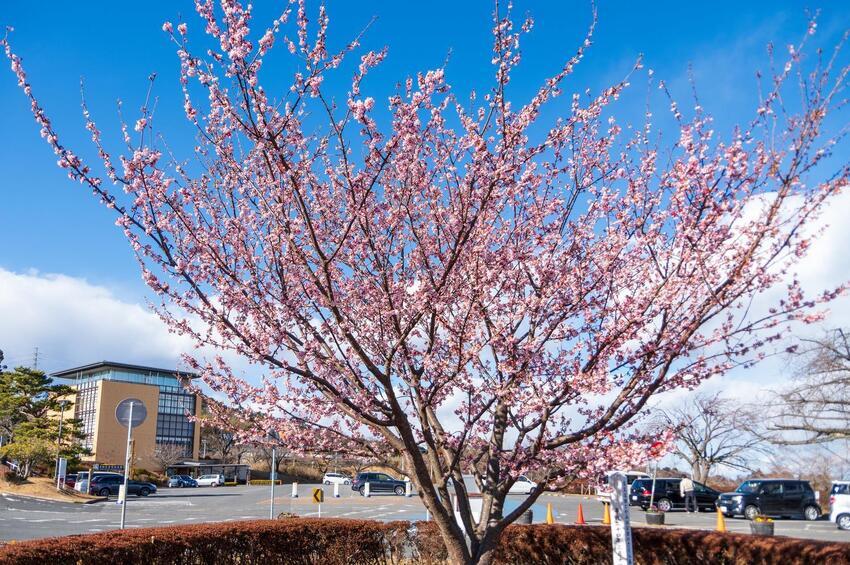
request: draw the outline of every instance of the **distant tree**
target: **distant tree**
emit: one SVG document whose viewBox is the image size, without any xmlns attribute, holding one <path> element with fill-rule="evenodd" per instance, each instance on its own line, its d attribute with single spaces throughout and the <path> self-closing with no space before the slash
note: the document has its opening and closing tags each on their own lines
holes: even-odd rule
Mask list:
<svg viewBox="0 0 850 565">
<path fill-rule="evenodd" d="M 793 351 L 797 365 L 791 386 L 777 393 L 766 416 L 769 436 L 774 443 L 788 445 L 808 445 L 818 443 L 827 443 L 850 439 L 850 336 L 844 328 L 827 331 L 820 339 L 802 339 L 799 347 Z"/>
<path fill-rule="evenodd" d="M 44 372 L 24 367 L 18 367 L 10 371 L 0 372 L 0 433 L 7 435 L 12 435 L 15 427 L 20 423 L 42 421 L 49 418 L 49 413 L 60 411 L 60 401 L 63 397 L 73 394 L 73 389 L 67 385 L 55 384 Z"/>
<path fill-rule="evenodd" d="M 157 464 L 162 472 L 166 471 L 168 467 L 182 461 L 186 458 L 185 450 L 185 446 L 178 444 L 167 443 L 156 445 L 152 452 L 151 457 Z"/>
<path fill-rule="evenodd" d="M 225 405 L 209 398 L 204 398 L 200 422 L 201 426 L 201 442 L 206 445 L 207 457 L 221 460 L 226 463 L 241 463 L 244 456 L 251 451 L 251 446 L 241 440 L 239 432 L 250 427 L 240 417 L 238 413 Z"/>
<path fill-rule="evenodd" d="M 26 479 L 30 477 L 36 466 L 49 464 L 57 458 L 57 447 L 56 442 L 34 436 L 20 436 L 11 442 L 0 447 L 0 457 L 5 458 L 15 463 L 15 473 L 19 478 Z"/>
<path fill-rule="evenodd" d="M 678 407 L 661 412 L 676 435 L 675 453 L 689 465 L 694 480 L 705 483 L 716 468 L 720 466 L 741 470 L 751 469 L 747 457 L 763 450 L 763 439 L 753 432 L 758 420 L 741 405 L 729 399 L 722 398 L 719 394 L 710 395 L 698 394 Z"/>
</svg>

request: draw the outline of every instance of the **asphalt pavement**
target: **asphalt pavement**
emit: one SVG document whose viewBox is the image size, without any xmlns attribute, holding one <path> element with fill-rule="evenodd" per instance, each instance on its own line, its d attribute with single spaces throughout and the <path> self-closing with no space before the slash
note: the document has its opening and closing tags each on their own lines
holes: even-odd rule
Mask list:
<svg viewBox="0 0 850 565">
<path fill-rule="evenodd" d="M 269 486 L 240 486 L 234 487 L 183 489 L 160 489 L 158 493 L 145 498 L 129 497 L 127 511 L 127 527 L 134 528 L 268 518 L 271 499 Z M 98 532 L 119 528 L 121 506 L 113 500 L 86 505 L 39 500 L 11 495 L 1 495 L 0 500 L 0 540 L 18 540 Z M 325 487 L 325 500 L 321 508 L 322 517 L 333 517 L 382 520 L 424 520 L 428 518 L 424 507 L 416 495 L 410 498 L 382 494 L 364 498 L 341 485 L 339 498 L 332 498 L 332 488 Z M 543 494 L 533 508 L 535 523 L 545 521 L 547 503 L 552 505 L 556 523 L 571 524 L 575 522 L 580 503 L 586 523 L 601 524 L 603 507 L 595 498 L 572 495 Z M 850 532 L 839 530 L 826 519 L 812 522 L 797 520 L 775 520 L 775 535 L 834 541 L 850 542 Z M 311 492 L 316 485 L 301 484 L 298 498 L 290 498 L 291 485 L 278 486 L 275 491 L 274 514 L 289 512 L 303 516 L 317 516 L 320 508 L 312 501 Z M 666 514 L 666 527 L 714 530 L 716 522 L 716 513 L 689 514 L 675 510 Z M 749 533 L 749 523 L 742 519 L 726 519 L 727 529 L 732 532 Z M 631 517 L 633 526 L 644 526 L 643 512 L 632 506 Z M 522 495 L 509 496 L 509 504 L 517 505 L 522 499 Z"/>
</svg>

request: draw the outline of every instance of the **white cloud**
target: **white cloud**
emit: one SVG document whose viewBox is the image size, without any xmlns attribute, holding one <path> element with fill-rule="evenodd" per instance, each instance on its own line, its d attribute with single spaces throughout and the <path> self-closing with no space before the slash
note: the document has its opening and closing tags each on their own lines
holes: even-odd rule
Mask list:
<svg viewBox="0 0 850 565">
<path fill-rule="evenodd" d="M 193 350 L 189 339 L 168 332 L 163 322 L 143 304 L 124 301 L 108 288 L 90 283 L 84 279 L 57 274 L 44 274 L 37 272 L 17 273 L 0 268 L 0 309 L 3 319 L 0 329 L 0 347 L 6 354 L 7 364 L 31 364 L 35 347 L 39 348 L 41 368 L 51 371 L 102 360 L 108 360 L 167 367 L 181 367 L 180 354 Z"/>
</svg>

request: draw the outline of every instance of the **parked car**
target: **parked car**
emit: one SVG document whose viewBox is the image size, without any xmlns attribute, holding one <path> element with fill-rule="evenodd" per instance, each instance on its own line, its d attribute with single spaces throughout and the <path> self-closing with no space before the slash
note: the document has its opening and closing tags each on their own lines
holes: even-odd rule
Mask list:
<svg viewBox="0 0 850 565">
<path fill-rule="evenodd" d="M 850 481 L 835 481 L 832 485 L 830 493 L 830 521 L 836 524 L 839 529 L 844 530 L 850 530 Z"/>
<path fill-rule="evenodd" d="M 197 487 L 198 483 L 195 479 L 187 475 L 173 475 L 169 478 L 167 486 L 171 488 Z"/>
<path fill-rule="evenodd" d="M 209 474 L 200 476 L 196 480 L 197 486 L 211 486 L 215 487 L 224 485 L 225 479 L 223 474 Z"/>
<path fill-rule="evenodd" d="M 95 476 L 91 481 L 89 489 L 90 494 L 102 496 L 118 495 L 120 488 L 124 481 L 123 477 L 112 475 L 104 475 L 102 476 Z M 128 480 L 127 489 L 127 494 L 144 497 L 157 492 L 157 486 L 151 483 L 132 480 Z"/>
<path fill-rule="evenodd" d="M 323 480 L 323 484 L 328 485 L 334 484 L 349 485 L 351 484 L 351 477 L 341 473 L 328 472 L 324 474 Z"/>
<path fill-rule="evenodd" d="M 803 517 L 807 520 L 817 520 L 821 514 L 821 509 L 817 502 L 814 491 L 808 481 L 785 479 L 754 479 L 743 482 L 734 492 L 721 494 L 718 499 L 717 505 L 723 514 L 730 517 L 740 515 L 750 520 L 754 519 L 757 515 Z"/>
<path fill-rule="evenodd" d="M 608 503 L 610 502 L 613 491 L 609 484 L 610 477 L 615 471 L 611 471 L 606 474 L 601 484 L 597 489 L 597 499 L 601 502 Z M 626 474 L 626 480 L 628 487 L 629 495 L 628 499 L 631 505 L 635 505 L 632 501 L 630 494 L 632 485 L 634 481 L 640 478 L 648 478 L 649 474 L 639 471 L 629 470 L 627 471 L 620 471 Z"/>
<path fill-rule="evenodd" d="M 652 492 L 653 482 L 651 478 L 636 479 L 631 485 L 630 492 L 630 505 L 640 506 L 644 511 L 649 508 L 651 498 L 653 504 L 661 511 L 666 512 L 677 509 L 684 509 L 684 498 L 681 494 L 680 489 L 681 478 L 656 478 L 654 496 Z M 715 510 L 719 492 L 694 480 L 695 496 L 699 510 Z"/>
<path fill-rule="evenodd" d="M 537 483 L 533 482 L 524 475 L 520 475 L 511 487 L 508 492 L 508 494 L 530 494 L 537 487 Z"/>
<path fill-rule="evenodd" d="M 115 476 L 123 478 L 123 475 L 115 472 L 97 471 L 93 472 L 85 471 L 81 471 L 77 473 L 74 489 L 79 492 L 88 493 L 90 490 L 90 474 L 92 479 L 104 476 Z"/>
<path fill-rule="evenodd" d="M 376 472 L 365 472 L 358 473 L 351 485 L 352 490 L 358 492 L 362 495 L 365 495 L 365 483 L 369 483 L 370 493 L 392 492 L 397 495 L 405 495 L 405 482 L 395 479 L 384 473 Z"/>
<path fill-rule="evenodd" d="M 64 482 L 65 488 L 72 489 L 74 489 L 76 482 L 77 475 L 75 474 L 67 474 L 65 477 Z"/>
</svg>

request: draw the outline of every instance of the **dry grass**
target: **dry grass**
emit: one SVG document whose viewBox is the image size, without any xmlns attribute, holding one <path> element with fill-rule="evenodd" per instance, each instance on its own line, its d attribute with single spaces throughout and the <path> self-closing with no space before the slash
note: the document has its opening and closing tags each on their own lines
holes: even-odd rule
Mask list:
<svg viewBox="0 0 850 565">
<path fill-rule="evenodd" d="M 92 496 L 75 491 L 66 489 L 62 491 L 57 491 L 55 482 L 52 478 L 32 477 L 26 481 L 21 483 L 13 483 L 0 479 L 0 493 L 33 497 L 57 501 L 79 503 L 85 503 L 100 499 L 100 497 Z"/>
</svg>

